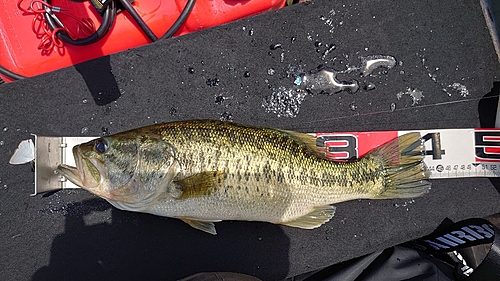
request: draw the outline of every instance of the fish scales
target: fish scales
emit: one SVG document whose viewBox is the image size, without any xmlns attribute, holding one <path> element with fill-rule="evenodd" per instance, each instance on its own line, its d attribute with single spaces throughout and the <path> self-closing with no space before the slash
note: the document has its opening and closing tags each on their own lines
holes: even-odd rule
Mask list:
<svg viewBox="0 0 500 281">
<path fill-rule="evenodd" d="M 267 200 L 263 197 L 269 194 L 268 200 L 275 200 L 279 198 L 284 203 L 290 204 L 291 199 L 304 204 L 312 203 L 319 204 L 335 203 L 336 199 L 348 194 L 366 194 L 366 190 L 359 177 L 359 168 L 353 173 L 348 170 L 348 166 L 325 160 L 314 155 L 303 143 L 299 143 L 280 131 L 274 131 L 266 129 L 252 129 L 245 127 L 237 127 L 231 124 L 216 122 L 209 130 L 203 122 L 201 131 L 199 126 L 171 126 L 162 128 L 162 137 L 176 147 L 180 159 L 192 159 L 180 165 L 186 168 L 186 175 L 197 174 L 206 171 L 223 171 L 229 175 L 224 185 L 217 187 L 223 190 L 236 186 L 246 185 L 250 190 L 251 199 Z M 201 161 L 201 154 L 206 159 L 212 159 L 213 164 L 209 167 L 206 162 Z M 266 180 L 266 185 L 262 185 L 257 179 L 262 175 Z M 242 174 L 254 171 L 246 182 Z M 285 183 L 283 175 L 290 175 L 291 180 Z M 366 175 L 373 177 L 373 171 L 366 169 Z M 241 196 L 237 192 L 232 199 L 237 199 Z M 350 190 L 341 188 L 349 186 L 354 187 Z M 301 187 L 294 192 L 293 187 Z M 316 173 L 316 177 L 307 176 Z M 214 195 L 214 200 L 221 200 Z M 193 146 L 193 139 L 197 141 Z"/>
<path fill-rule="evenodd" d="M 162 128 L 163 132 L 162 136 L 176 147 L 179 159 L 198 159 L 189 163 L 181 163 L 181 166 L 186 167 L 186 175 L 197 174 L 206 171 L 223 171 L 228 175 L 223 184 L 217 187 L 212 196 L 212 204 L 222 208 L 221 202 L 228 204 L 229 210 L 224 210 L 224 214 L 216 213 L 210 219 L 230 217 L 236 213 L 240 213 L 232 219 L 241 219 L 247 216 L 256 216 L 252 219 L 263 219 L 260 214 L 253 214 L 246 204 L 254 204 L 262 212 L 267 210 L 275 216 L 274 220 L 278 221 L 291 203 L 293 196 L 289 186 L 283 184 L 285 174 L 290 175 L 293 180 L 290 185 L 296 185 L 305 186 L 307 178 L 301 177 L 305 172 L 291 167 L 272 159 L 284 159 L 293 166 L 298 161 L 297 156 L 305 155 L 304 147 L 297 144 L 279 132 L 269 132 L 265 130 L 249 130 L 245 127 L 241 130 L 232 126 L 222 126 L 218 122 L 209 130 L 203 129 L 198 137 L 199 126 Z M 206 162 L 201 161 L 200 155 L 204 155 L 203 159 L 211 159 L 212 165 L 208 166 Z M 269 219 L 269 214 L 265 213 L 263 215 Z M 191 144 L 196 138 L 196 145 Z M 176 137 L 184 133 L 184 137 Z M 239 212 L 231 212 L 236 208 Z M 206 210 L 200 210 L 208 215 Z M 200 212 L 199 208 L 195 211 Z"/>
<path fill-rule="evenodd" d="M 104 198 L 120 209 L 139 211 L 164 216 L 179 218 L 196 228 L 215 234 L 214 222 L 222 220 L 240 220 L 263 221 L 304 228 L 316 228 L 333 217 L 334 209 L 330 204 L 355 199 L 402 198 L 419 196 L 429 189 L 428 173 L 422 162 L 422 143 L 417 133 L 395 140 L 372 152 L 358 161 L 351 163 L 335 162 L 325 158 L 315 147 L 315 137 L 306 134 L 276 129 L 246 126 L 228 122 L 204 120 L 195 120 L 154 125 L 101 138 L 75 148 L 74 154 L 77 159 L 77 167 L 62 166 L 58 169 L 75 183 Z M 99 170 L 100 174 L 91 188 L 92 177 L 83 175 L 88 171 Z M 91 183 L 84 185 L 84 179 Z"/>
</svg>

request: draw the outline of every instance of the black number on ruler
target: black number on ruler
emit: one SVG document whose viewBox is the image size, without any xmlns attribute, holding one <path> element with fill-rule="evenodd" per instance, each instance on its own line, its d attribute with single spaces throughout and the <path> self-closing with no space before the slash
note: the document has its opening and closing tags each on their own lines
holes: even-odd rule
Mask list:
<svg viewBox="0 0 500 281">
<path fill-rule="evenodd" d="M 428 133 L 421 138 L 426 142 L 430 140 L 431 142 L 431 150 L 426 150 L 425 153 L 427 155 L 432 155 L 433 160 L 442 159 L 442 155 L 446 154 L 445 153 L 445 149 L 444 151 L 441 147 L 440 133 Z"/>
<path fill-rule="evenodd" d="M 357 145 L 357 140 L 354 136 L 350 135 L 340 135 L 330 136 L 327 135 L 323 136 L 319 136 L 316 140 L 316 146 L 319 148 L 326 148 L 328 154 L 336 155 L 337 159 L 351 160 L 355 160 L 358 156 Z"/>
<path fill-rule="evenodd" d="M 475 143 L 476 149 L 475 147 L 476 156 L 479 158 L 493 160 L 500 160 L 500 132 L 494 131 L 475 131 Z"/>
</svg>

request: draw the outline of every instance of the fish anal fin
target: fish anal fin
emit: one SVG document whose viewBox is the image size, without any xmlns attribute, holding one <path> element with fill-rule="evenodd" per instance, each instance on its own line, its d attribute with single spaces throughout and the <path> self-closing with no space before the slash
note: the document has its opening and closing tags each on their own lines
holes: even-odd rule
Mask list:
<svg viewBox="0 0 500 281">
<path fill-rule="evenodd" d="M 204 220 L 200 220 L 193 218 L 179 217 L 179 219 L 196 229 L 206 232 L 210 234 L 215 235 L 217 234 L 215 227 L 214 222 L 218 222 L 221 220 L 208 221 Z"/>
<path fill-rule="evenodd" d="M 179 189 L 182 193 L 177 199 L 185 199 L 189 198 L 207 196 L 212 195 L 219 185 L 220 187 L 224 180 L 223 171 L 207 171 L 192 175 L 182 179 L 173 182 L 178 185 Z"/>
<path fill-rule="evenodd" d="M 334 215 L 335 211 L 335 206 L 329 205 L 321 206 L 316 207 L 310 212 L 300 217 L 293 220 L 279 223 L 280 224 L 292 227 L 307 229 L 312 229 L 317 228 L 329 221 Z"/>
</svg>

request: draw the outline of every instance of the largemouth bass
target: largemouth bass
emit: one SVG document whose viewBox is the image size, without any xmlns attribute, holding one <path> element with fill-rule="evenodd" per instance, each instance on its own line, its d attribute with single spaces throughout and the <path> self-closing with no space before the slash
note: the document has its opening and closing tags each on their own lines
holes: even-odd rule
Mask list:
<svg viewBox="0 0 500 281">
<path fill-rule="evenodd" d="M 429 191 L 430 185 L 427 168 L 423 162 L 423 144 L 418 133 L 406 134 L 375 149 L 356 162 L 335 162 L 326 158 L 316 147 L 316 137 L 307 134 L 277 129 L 246 126 L 228 122 L 201 120 L 169 123 L 149 126 L 96 139 L 74 147 L 73 151 L 76 167 L 62 165 L 57 168 L 71 182 L 107 200 L 118 209 L 141 212 L 180 219 L 197 229 L 216 235 L 214 223 L 223 220 L 262 221 L 307 229 L 317 228 L 331 219 L 336 208 L 331 204 L 354 199 L 376 199 L 417 197 Z"/>
</svg>

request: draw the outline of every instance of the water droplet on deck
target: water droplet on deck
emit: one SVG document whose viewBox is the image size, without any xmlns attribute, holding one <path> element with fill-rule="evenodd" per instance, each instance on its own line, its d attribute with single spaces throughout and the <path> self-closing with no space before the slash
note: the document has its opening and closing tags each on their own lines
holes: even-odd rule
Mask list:
<svg viewBox="0 0 500 281">
<path fill-rule="evenodd" d="M 269 69 L 268 69 L 267 73 L 270 75 L 274 75 L 275 73 L 275 69 L 271 68 Z"/>
<path fill-rule="evenodd" d="M 407 88 L 405 92 L 400 92 L 396 95 L 398 99 L 398 100 L 402 98 L 403 95 L 409 95 L 412 99 L 412 106 L 413 106 L 419 103 L 424 96 L 422 91 L 415 89 Z"/>
<path fill-rule="evenodd" d="M 5 143 L 5 141 L 1 140 L 0 142 L 0 146 L 3 146 Z"/>
<path fill-rule="evenodd" d="M 108 136 L 110 135 L 109 130 L 108 128 L 104 127 L 103 128 L 102 126 L 101 131 L 102 136 Z"/>
<path fill-rule="evenodd" d="M 284 53 L 281 53 L 280 56 L 280 62 L 283 63 L 284 61 L 284 55 L 285 57 Z"/>
<path fill-rule="evenodd" d="M 89 129 L 87 128 L 89 127 L 83 127 L 81 130 L 81 134 L 87 134 Z"/>
<path fill-rule="evenodd" d="M 287 70 L 286 71 L 286 77 L 295 77 L 302 75 L 304 72 L 301 66 L 295 66 L 289 65 Z"/>
<path fill-rule="evenodd" d="M 270 112 L 275 113 L 279 118 L 280 116 L 292 118 L 297 116 L 299 112 L 301 104 L 305 98 L 308 92 L 298 89 L 289 89 L 284 87 L 280 87 L 277 89 L 273 89 L 273 93 L 271 95 L 264 98 L 262 105 L 265 108 L 266 112 Z"/>
<path fill-rule="evenodd" d="M 250 72 L 249 71 L 245 71 L 243 76 L 246 78 L 250 77 Z"/>
<path fill-rule="evenodd" d="M 433 82 L 437 83 L 437 76 L 434 74 L 428 73 L 429 79 L 430 77 Z"/>
<path fill-rule="evenodd" d="M 359 88 L 358 82 L 355 80 L 348 82 L 341 82 L 336 78 L 337 72 L 330 68 L 322 66 L 315 70 L 309 72 L 309 73 L 302 76 L 302 81 L 300 86 L 309 91 L 313 93 L 328 93 L 333 94 L 345 90 L 355 93 Z"/>
<path fill-rule="evenodd" d="M 215 78 L 209 79 L 206 80 L 206 84 L 211 87 L 218 86 L 220 81 L 216 76 Z"/>
<path fill-rule="evenodd" d="M 3 129 L 3 132 L 6 132 L 10 129 L 7 127 L 3 127 L 2 131 Z"/>
<path fill-rule="evenodd" d="M 443 88 L 442 91 L 446 93 L 450 98 L 452 95 L 446 88 Z"/>
<path fill-rule="evenodd" d="M 353 101 L 349 106 L 350 110 L 355 111 L 356 111 L 357 107 Z"/>
<path fill-rule="evenodd" d="M 329 53 L 336 49 L 336 45 L 332 44 L 332 45 L 326 48 L 329 48 L 325 50 L 322 55 L 322 59 L 324 60 Z"/>
<path fill-rule="evenodd" d="M 270 48 L 271 50 L 275 50 L 282 47 L 281 43 L 276 43 L 271 45 L 270 44 Z"/>
<path fill-rule="evenodd" d="M 456 82 L 456 83 L 451 84 L 447 86 L 447 87 L 452 89 L 459 93 L 462 97 L 467 97 L 469 94 L 469 92 L 465 85 L 461 84 Z M 451 94 L 450 95 L 451 97 Z"/>
<path fill-rule="evenodd" d="M 231 113 L 227 112 L 223 112 L 220 116 L 220 120 L 223 121 L 227 121 L 232 122 L 233 120 L 233 115 Z"/>
<path fill-rule="evenodd" d="M 295 86 L 296 85 L 300 85 L 302 82 L 302 77 L 301 76 L 297 76 L 295 80 L 294 81 Z"/>
<path fill-rule="evenodd" d="M 177 109 L 173 107 L 171 109 L 170 107 L 169 113 L 171 116 L 175 116 L 177 112 Z"/>
<path fill-rule="evenodd" d="M 291 37 L 290 41 L 291 41 L 292 44 L 296 39 L 296 37 Z"/>
<path fill-rule="evenodd" d="M 107 115 L 109 115 L 111 112 L 111 106 L 106 106 L 104 114 L 105 113 Z"/>
<path fill-rule="evenodd" d="M 361 57 L 361 64 L 362 64 L 361 68 L 362 74 L 363 76 L 367 76 L 371 74 L 375 69 L 379 67 L 383 67 L 389 69 L 393 68 L 396 64 L 396 60 L 395 58 L 391 56 L 377 55 L 373 55 L 371 56 Z"/>
<path fill-rule="evenodd" d="M 220 104 L 226 99 L 221 95 L 217 96 L 215 96 L 215 102 L 216 104 Z"/>
<path fill-rule="evenodd" d="M 390 104 L 390 108 L 391 112 L 394 112 L 396 109 L 396 102 L 395 104 L 394 102 Z"/>
<path fill-rule="evenodd" d="M 89 103 L 88 102 L 88 99 L 85 98 L 81 101 L 85 104 Z"/>
<path fill-rule="evenodd" d="M 253 28 L 251 28 L 248 33 L 250 35 L 248 36 L 253 36 L 254 32 Z"/>
<path fill-rule="evenodd" d="M 376 88 L 376 85 L 374 83 L 370 82 L 368 82 L 368 83 L 364 85 L 363 89 L 367 91 L 368 91 L 372 90 Z"/>
<path fill-rule="evenodd" d="M 195 73 L 195 69 L 192 67 L 190 67 L 189 66 L 188 71 L 190 74 L 194 74 Z"/>
</svg>

